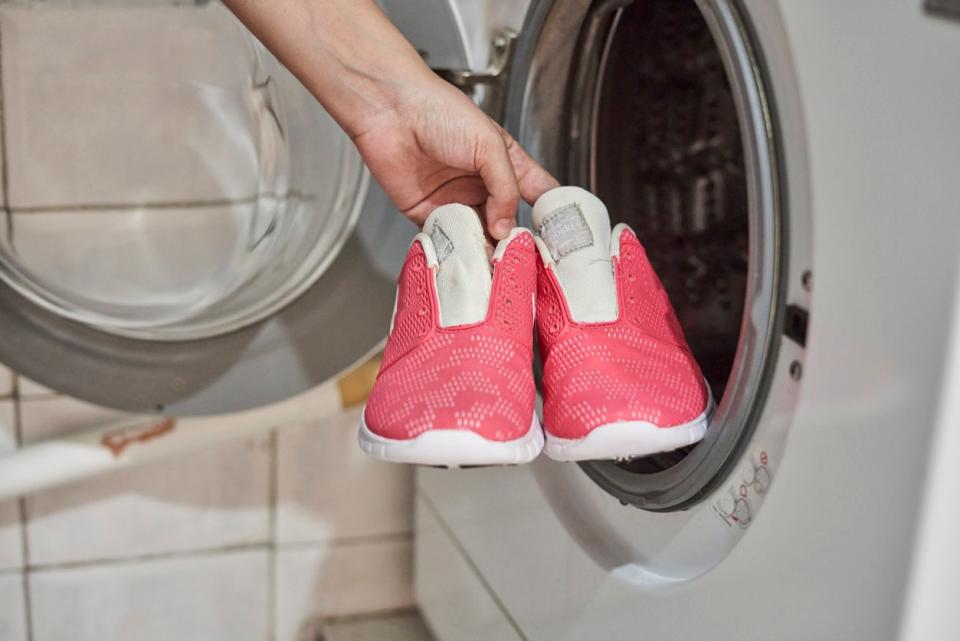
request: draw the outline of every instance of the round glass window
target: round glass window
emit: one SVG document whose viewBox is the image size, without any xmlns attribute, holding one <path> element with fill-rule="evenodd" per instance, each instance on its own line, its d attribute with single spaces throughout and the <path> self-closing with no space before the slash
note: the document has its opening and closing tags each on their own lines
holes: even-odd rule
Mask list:
<svg viewBox="0 0 960 641">
<path fill-rule="evenodd" d="M 532 23 L 540 12 L 540 40 L 517 53 L 527 75 L 513 79 L 512 91 L 523 86 L 523 102 L 510 105 L 511 128 L 563 182 L 587 186 L 606 202 L 614 223 L 626 222 L 636 231 L 669 294 L 687 338 L 718 402 L 706 438 L 698 445 L 663 454 L 621 462 L 585 462 L 581 467 L 595 482 L 624 503 L 656 511 L 683 509 L 698 501 L 721 482 L 749 440 L 775 360 L 783 312 L 778 292 L 786 258 L 780 241 L 785 213 L 781 206 L 775 123 L 765 89 L 763 69 L 738 3 L 724 0 L 649 0 L 590 2 L 557 0 L 534 8 Z M 560 108 L 551 104 L 549 98 L 563 95 Z M 551 130 L 548 120 L 564 124 Z"/>
<path fill-rule="evenodd" d="M 0 276 L 33 303 L 101 331 L 150 340 L 185 340 L 223 334 L 268 317 L 307 289 L 332 261 L 356 222 L 370 179 L 350 140 L 297 81 L 218 3 L 195 5 L 55 4 L 50 6 L 13 5 L 4 10 L 4 150 L 7 172 L 4 225 L 0 225 Z"/>
</svg>

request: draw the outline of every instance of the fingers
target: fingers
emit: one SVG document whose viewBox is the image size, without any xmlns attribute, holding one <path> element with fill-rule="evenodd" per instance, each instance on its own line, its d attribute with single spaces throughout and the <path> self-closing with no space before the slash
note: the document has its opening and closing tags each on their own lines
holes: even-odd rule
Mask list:
<svg viewBox="0 0 960 641">
<path fill-rule="evenodd" d="M 532 204 L 545 192 L 559 186 L 559 182 L 538 163 L 529 156 L 507 131 L 501 128 L 501 134 L 508 150 L 518 184 L 519 192 L 525 201 Z"/>
<path fill-rule="evenodd" d="M 458 203 L 473 207 L 479 211 L 483 208 L 488 196 L 488 192 L 481 178 L 475 174 L 467 174 L 453 177 L 413 206 L 401 211 L 405 216 L 421 228 L 427 217 L 437 208 L 450 203 Z"/>
<path fill-rule="evenodd" d="M 494 239 L 502 239 L 507 237 L 510 231 L 516 224 L 516 211 L 520 196 L 517 178 L 511 157 L 503 138 L 493 131 L 478 147 L 479 154 L 476 160 L 476 166 L 488 193 L 484 208 L 484 212 L 489 232 Z"/>
</svg>

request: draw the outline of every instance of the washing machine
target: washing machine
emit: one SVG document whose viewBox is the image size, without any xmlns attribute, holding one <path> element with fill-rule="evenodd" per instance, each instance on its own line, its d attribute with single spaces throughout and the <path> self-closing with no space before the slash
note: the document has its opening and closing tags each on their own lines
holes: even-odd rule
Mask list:
<svg viewBox="0 0 960 641">
<path fill-rule="evenodd" d="M 563 465 L 544 460 L 519 468 L 418 472 L 416 588 L 424 614 L 441 641 L 535 639 L 956 639 L 958 560 L 959 353 L 960 210 L 952 180 L 960 163 L 960 8 L 953 0 L 597 0 L 383 2 L 432 67 L 470 92 L 563 182 L 588 186 L 606 200 L 615 218 L 634 225 L 660 273 L 719 403 L 705 440 L 693 448 L 642 460 Z M 309 96 L 216 2 L 6 3 L 0 8 L 3 104 L 0 252 L 0 361 L 48 387 L 104 406 L 177 415 L 212 414 L 265 405 L 325 382 L 379 347 L 388 326 L 396 274 L 415 229 L 397 215 L 340 132 Z M 24 67 L 8 52 L 40 39 L 83 39 L 76 59 L 36 46 Z M 94 133 L 119 131 L 142 145 L 118 156 Z M 31 153 L 34 198 L 10 150 Z M 58 86 L 91 108 L 55 110 Z M 200 197 L 187 187 L 206 180 L 220 189 Z M 25 11 L 49 11 L 40 22 L 16 19 Z M 169 97 L 171 110 L 136 113 Z"/>
<path fill-rule="evenodd" d="M 587 186 L 605 200 L 615 221 L 632 224 L 662 279 L 718 403 L 704 441 L 690 448 L 638 460 L 560 464 L 542 458 L 526 467 L 418 471 L 416 591 L 428 622 L 442 641 L 645 639 L 775 640 L 959 639 L 960 621 L 954 604 L 960 576 L 958 474 L 960 415 L 960 203 L 953 182 L 960 156 L 960 3 L 892 0 L 535 0 L 529 4 L 462 1 L 449 10 L 476 67 L 456 77 L 500 97 L 490 107 L 516 139 L 563 183 Z M 484 69 L 484 52 L 498 63 Z"/>
</svg>

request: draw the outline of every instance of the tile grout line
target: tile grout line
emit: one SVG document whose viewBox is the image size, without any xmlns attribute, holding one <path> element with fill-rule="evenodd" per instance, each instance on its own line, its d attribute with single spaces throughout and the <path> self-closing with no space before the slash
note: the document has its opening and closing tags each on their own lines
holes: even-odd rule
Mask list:
<svg viewBox="0 0 960 641">
<path fill-rule="evenodd" d="M 269 441 L 268 503 L 268 533 L 267 600 L 267 641 L 276 641 L 277 615 L 277 538 L 279 474 L 278 431 L 275 429 L 270 432 Z"/>
<path fill-rule="evenodd" d="M 9 243 L 12 247 L 14 233 L 12 212 L 9 207 L 9 181 L 6 130 L 6 108 L 3 77 L 3 41 L 2 32 L 0 32 L 0 189 L 3 195 L 1 200 Z"/>
<path fill-rule="evenodd" d="M 108 557 L 29 564 L 24 568 L 31 573 L 78 569 L 101 566 L 124 566 L 158 561 L 208 557 L 239 552 L 259 550 L 268 551 L 273 547 L 278 551 L 317 548 L 345 548 L 392 542 L 408 542 L 412 540 L 412 531 L 393 534 L 345 537 L 279 544 L 273 544 L 264 540 L 194 549 L 159 552 L 126 556 Z"/>
<path fill-rule="evenodd" d="M 298 541 L 276 544 L 277 550 L 290 550 L 307 549 L 317 547 L 328 547 L 335 548 L 399 542 L 409 542 L 413 540 L 413 530 L 406 530 L 392 533 L 377 534 L 302 541 Z"/>
<path fill-rule="evenodd" d="M 40 573 L 52 571 L 81 569 L 95 567 L 124 566 L 168 560 L 179 560 L 203 557 L 210 557 L 240 552 L 263 550 L 267 548 L 263 542 L 257 542 L 241 543 L 215 547 L 171 552 L 150 553 L 123 557 L 97 558 L 36 564 L 27 565 L 27 571 L 31 573 Z"/>
<path fill-rule="evenodd" d="M 29 540 L 27 528 L 27 511 L 26 498 L 20 498 L 18 501 L 21 531 L 21 542 L 23 559 L 22 584 L 25 623 L 26 635 L 27 641 L 34 641 L 33 621 L 32 592 L 31 588 L 29 564 Z"/>
<path fill-rule="evenodd" d="M 24 624 L 27 641 L 34 641 L 32 594 L 30 578 L 30 551 L 28 529 L 28 514 L 26 497 L 17 498 L 21 545 L 21 580 L 24 611 Z M 20 378 L 18 374 L 14 373 L 12 383 L 12 397 L 14 401 L 14 431 L 16 445 L 18 449 L 23 446 L 24 438 L 20 396 L 19 392 Z"/>
<path fill-rule="evenodd" d="M 358 612 L 349 614 L 333 615 L 322 618 L 323 624 L 336 624 L 389 619 L 405 615 L 414 614 L 420 614 L 420 609 L 416 606 L 405 606 L 365 612 Z"/>
</svg>

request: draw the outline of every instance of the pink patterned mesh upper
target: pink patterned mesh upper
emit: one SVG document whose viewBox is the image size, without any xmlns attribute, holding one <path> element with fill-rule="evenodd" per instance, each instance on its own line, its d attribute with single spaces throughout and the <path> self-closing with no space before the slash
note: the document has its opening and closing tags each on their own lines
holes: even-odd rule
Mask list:
<svg viewBox="0 0 960 641">
<path fill-rule="evenodd" d="M 430 429 L 469 429 L 490 440 L 507 441 L 524 436 L 530 428 L 535 404 L 535 389 L 532 372 L 533 299 L 536 283 L 536 261 L 534 244 L 530 233 L 521 233 L 512 240 L 501 258 L 495 262 L 490 303 L 486 319 L 478 323 L 446 328 L 440 327 L 434 275 L 428 267 L 421 244 L 414 241 L 400 276 L 394 328 L 389 337 L 378 377 L 367 403 L 364 416 L 367 427 L 376 434 L 389 439 L 410 439 Z"/>
<path fill-rule="evenodd" d="M 634 234 L 625 229 L 620 236 L 620 258 L 614 258 L 619 316 L 616 321 L 601 323 L 577 323 L 571 317 L 556 274 L 538 261 L 537 330 L 540 353 L 544 361 L 544 427 L 554 436 L 570 439 L 582 438 L 597 426 L 620 421 L 646 421 L 661 427 L 671 427 L 692 421 L 705 411 L 709 401 L 700 369 L 688 347 L 667 295 Z"/>
</svg>

